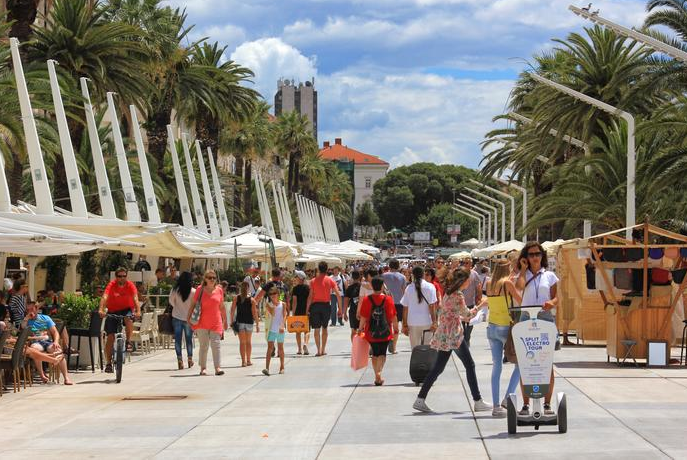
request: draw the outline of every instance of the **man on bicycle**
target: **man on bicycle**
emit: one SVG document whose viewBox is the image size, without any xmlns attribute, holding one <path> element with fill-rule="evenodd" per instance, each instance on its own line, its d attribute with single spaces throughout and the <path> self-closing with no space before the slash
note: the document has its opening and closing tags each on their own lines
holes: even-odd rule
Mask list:
<svg viewBox="0 0 687 460">
<path fill-rule="evenodd" d="M 125 267 L 120 267 L 115 271 L 116 278 L 108 283 L 100 302 L 99 313 L 102 319 L 109 315 L 106 319 L 105 324 L 105 330 L 107 334 L 107 338 L 105 348 L 105 353 L 107 361 L 105 372 L 109 373 L 113 373 L 112 362 L 112 353 L 115 333 L 117 333 L 119 323 L 118 319 L 112 316 L 118 316 L 122 318 L 124 322 L 126 331 L 126 343 L 127 351 L 131 351 L 131 347 L 130 338 L 133 331 L 133 318 L 140 318 L 140 304 L 138 298 L 138 292 L 135 284 L 127 279 L 128 271 Z"/>
</svg>

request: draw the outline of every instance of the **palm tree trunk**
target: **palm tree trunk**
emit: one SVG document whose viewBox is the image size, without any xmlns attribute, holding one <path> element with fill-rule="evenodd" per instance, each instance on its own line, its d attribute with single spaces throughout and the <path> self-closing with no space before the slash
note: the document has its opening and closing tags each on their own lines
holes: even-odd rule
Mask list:
<svg viewBox="0 0 687 460">
<path fill-rule="evenodd" d="M 249 159 L 245 161 L 244 176 L 244 217 L 247 224 L 252 223 L 252 163 Z"/>
<path fill-rule="evenodd" d="M 294 180 L 294 156 L 292 152 L 291 154 L 290 152 L 288 161 L 289 163 L 288 167 L 287 188 L 290 192 L 294 192 L 296 191 L 293 186 Z"/>
<path fill-rule="evenodd" d="M 6 0 L 6 8 L 8 13 L 7 17 L 8 21 L 15 21 L 12 25 L 9 35 L 16 38 L 21 42 L 26 42 L 31 38 L 32 32 L 32 27 L 36 18 L 38 10 L 38 0 Z M 24 54 L 23 48 L 19 48 L 23 58 Z"/>
<path fill-rule="evenodd" d="M 22 195 L 23 169 L 23 163 L 21 158 L 15 153 L 12 155 L 14 156 L 8 179 L 8 185 L 10 196 L 15 202 L 19 199 L 26 200 L 27 198 Z"/>
<path fill-rule="evenodd" d="M 234 187 L 234 195 L 235 225 L 239 226 L 244 225 L 244 220 L 241 215 L 242 205 L 242 193 L 243 187 L 241 183 L 243 180 L 244 158 L 240 156 L 236 156 L 236 162 L 235 175 L 237 180 Z"/>
</svg>

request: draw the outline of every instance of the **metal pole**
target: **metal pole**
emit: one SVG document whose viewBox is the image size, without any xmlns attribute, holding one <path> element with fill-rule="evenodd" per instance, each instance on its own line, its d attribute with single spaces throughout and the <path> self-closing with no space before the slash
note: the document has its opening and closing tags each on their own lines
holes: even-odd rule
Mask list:
<svg viewBox="0 0 687 460">
<path fill-rule="evenodd" d="M 509 199 L 511 203 L 511 217 L 510 221 L 511 227 L 511 240 L 515 240 L 515 215 L 514 211 L 515 207 L 515 198 L 511 195 L 505 193 L 499 190 L 481 183 L 473 179 L 469 179 L 474 183 L 482 186 L 486 189 L 492 191 L 492 192 Z"/>
<path fill-rule="evenodd" d="M 487 219 L 486 232 L 486 239 L 485 241 L 487 245 L 491 245 L 493 240 L 492 235 L 492 226 L 491 224 L 492 220 L 492 216 L 490 211 L 472 203 L 467 201 L 461 200 L 460 198 L 456 198 L 456 202 L 470 207 L 477 210 L 485 215 Z"/>
<path fill-rule="evenodd" d="M 472 189 L 466 188 L 466 190 L 479 196 L 501 206 L 501 241 L 504 242 L 506 241 L 505 236 L 505 204 L 494 198 L 482 193 Z M 497 238 L 498 236 L 498 230 L 495 231 Z M 499 208 L 496 208 L 497 213 Z"/>
<path fill-rule="evenodd" d="M 466 208 L 462 207 L 454 202 L 453 205 L 453 210 L 456 212 L 460 212 L 474 218 L 478 219 L 478 235 L 477 237 L 479 241 L 483 241 L 483 236 L 484 216 Z"/>
</svg>

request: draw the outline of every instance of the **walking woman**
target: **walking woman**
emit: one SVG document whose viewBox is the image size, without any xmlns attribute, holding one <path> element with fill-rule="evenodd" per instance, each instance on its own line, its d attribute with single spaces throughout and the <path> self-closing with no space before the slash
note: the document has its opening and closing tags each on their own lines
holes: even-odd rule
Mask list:
<svg viewBox="0 0 687 460">
<path fill-rule="evenodd" d="M 558 277 L 552 272 L 547 270 L 548 265 L 546 253 L 538 242 L 532 241 L 527 243 L 521 252 L 519 260 L 520 268 L 520 273 L 515 286 L 523 292 L 521 304 L 523 307 L 538 306 L 542 307 L 536 318 L 555 323 L 556 307 L 558 303 L 557 290 Z M 549 390 L 545 397 L 544 414 L 550 416 L 554 413 L 550 405 L 554 387 L 554 375 L 552 369 Z M 520 412 L 521 415 L 529 415 L 529 398 L 523 395 L 524 404 Z M 529 313 L 523 312 L 520 319 L 524 320 L 529 319 Z"/>
<path fill-rule="evenodd" d="M 436 289 L 433 284 L 424 280 L 424 271 L 423 267 L 418 265 L 413 268 L 412 272 L 413 278 L 413 282 L 406 287 L 404 294 L 400 302 L 403 306 L 403 333 L 409 336 L 411 344 L 411 349 L 420 344 L 422 339 L 423 331 L 428 330 L 434 331 L 437 327 L 436 318 L 436 309 L 438 301 Z"/>
<path fill-rule="evenodd" d="M 280 361 L 280 367 L 279 374 L 284 374 L 284 355 L 285 319 L 288 314 L 288 311 L 284 303 L 279 298 L 279 291 L 276 287 L 272 287 L 268 292 L 268 296 L 269 300 L 266 304 L 266 308 L 272 319 L 267 339 L 268 343 L 268 348 L 266 354 L 266 365 L 262 372 L 266 376 L 270 375 L 269 370 L 272 353 L 275 347 L 275 341 L 277 344 L 277 351 Z"/>
<path fill-rule="evenodd" d="M 215 375 L 223 375 L 224 371 L 220 367 L 221 362 L 220 351 L 220 342 L 223 332 L 227 330 L 227 315 L 223 300 L 223 290 L 217 282 L 217 276 L 215 270 L 206 270 L 201 288 L 197 288 L 193 303 L 200 302 L 201 308 L 201 314 L 198 323 L 192 327 L 199 339 L 200 347 L 199 355 L 200 375 L 207 375 L 206 369 L 208 348 L 212 348 L 212 353 Z M 190 307 L 187 319 L 189 323 L 194 309 Z"/>
<path fill-rule="evenodd" d="M 307 312 L 307 301 L 311 290 L 306 282 L 306 273 L 300 270 L 296 270 L 294 279 L 295 285 L 292 290 L 291 305 L 292 315 L 297 316 L 304 316 Z M 307 345 L 309 341 L 310 333 L 308 332 L 303 333 L 299 332 L 296 335 L 297 349 L 297 354 L 309 355 L 309 351 Z"/>
<path fill-rule="evenodd" d="M 470 270 L 461 266 L 448 275 L 445 294 L 440 312 L 438 326 L 429 346 L 438 351 L 437 358 L 434 366 L 425 379 L 422 387 L 413 406 L 414 409 L 423 412 L 432 412 L 425 402 L 428 393 L 438 376 L 443 372 L 452 352 L 456 353 L 465 367 L 467 379 L 474 402 L 474 412 L 492 410 L 492 406 L 482 400 L 479 389 L 475 369 L 475 365 L 468 346 L 464 339 L 462 321 L 467 321 L 474 314 L 468 310 L 461 290 L 466 288 L 470 281 Z"/>
<path fill-rule="evenodd" d="M 188 367 L 190 368 L 194 366 L 193 355 L 193 332 L 187 320 L 196 291 L 192 286 L 193 280 L 193 276 L 190 272 L 184 271 L 180 275 L 169 297 L 169 303 L 172 307 L 172 322 L 174 330 L 175 348 L 178 364 L 180 370 L 184 368 L 182 353 L 182 344 L 185 339 L 187 353 Z"/>
<path fill-rule="evenodd" d="M 240 355 L 242 362 L 242 367 L 251 366 L 252 340 L 252 335 L 254 324 L 258 322 L 258 318 L 257 305 L 255 299 L 249 294 L 250 286 L 249 281 L 244 281 L 240 283 L 240 292 L 238 296 L 234 298 L 231 307 L 230 317 L 232 324 L 235 320 L 237 324 L 237 334 L 239 338 Z"/>
<path fill-rule="evenodd" d="M 514 301 L 519 304 L 521 300 L 520 294 L 515 285 L 510 279 L 510 273 L 511 263 L 507 261 L 501 261 L 495 267 L 491 280 L 487 281 L 486 290 L 489 313 L 489 323 L 487 327 L 487 337 L 490 345 L 493 365 L 491 376 L 491 386 L 493 407 L 492 416 L 501 418 L 506 417 L 507 413 L 504 407 L 506 401 L 505 397 L 500 404 L 500 378 L 502 370 L 504 348 L 510 332 L 511 317 L 508 308 Z M 505 395 L 515 392 L 519 381 L 519 368 L 514 366 Z"/>
</svg>

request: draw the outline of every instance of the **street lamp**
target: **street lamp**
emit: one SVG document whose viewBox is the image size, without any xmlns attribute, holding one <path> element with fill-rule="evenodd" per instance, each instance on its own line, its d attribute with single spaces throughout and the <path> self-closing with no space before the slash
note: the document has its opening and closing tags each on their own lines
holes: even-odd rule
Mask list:
<svg viewBox="0 0 687 460">
<path fill-rule="evenodd" d="M 467 201 L 461 200 L 460 198 L 456 198 L 456 203 L 460 203 L 471 208 L 476 210 L 486 218 L 487 222 L 485 234 L 486 237 L 485 240 L 487 244 L 491 244 L 492 238 L 491 215 L 490 211 Z"/>
<path fill-rule="evenodd" d="M 563 141 L 569 144 L 583 149 L 586 157 L 590 157 L 590 152 L 588 144 L 580 140 L 567 135 L 562 136 Z M 583 237 L 586 239 L 591 237 L 591 221 L 586 219 L 583 222 Z M 533 122 L 533 120 L 529 118 L 514 112 L 509 112 L 509 116 L 517 120 L 528 124 Z M 559 134 L 558 130 L 551 128 L 548 133 L 557 138 Z M 589 166 L 585 166 L 585 171 L 588 175 L 589 171 Z"/>
<path fill-rule="evenodd" d="M 470 216 L 478 219 L 478 241 L 484 241 L 484 237 L 483 232 L 486 225 L 486 220 L 484 215 L 480 214 L 475 211 L 459 205 L 454 202 L 453 207 L 454 212 L 459 212 Z"/>
<path fill-rule="evenodd" d="M 493 230 L 493 240 L 494 244 L 499 243 L 498 232 L 498 210 L 497 208 L 475 198 L 468 195 L 461 194 L 461 197 L 468 200 L 473 203 L 481 206 L 489 210 L 494 213 Z"/>
<path fill-rule="evenodd" d="M 501 241 L 504 242 L 506 241 L 505 231 L 506 223 L 506 208 L 505 204 L 498 200 L 494 198 L 473 189 L 465 188 L 465 190 L 483 198 L 496 204 L 500 205 L 501 209 Z M 498 231 L 496 231 L 496 235 L 498 235 Z"/>
<path fill-rule="evenodd" d="M 632 240 L 632 228 L 635 224 L 635 122 L 634 117 L 630 114 L 613 106 L 540 76 L 534 73 L 529 74 L 534 80 L 553 88 L 576 99 L 596 107 L 606 112 L 619 117 L 626 121 L 628 130 L 627 149 L 627 170 L 626 225 L 626 240 Z"/>
<path fill-rule="evenodd" d="M 510 208 L 511 214 L 510 224 L 511 230 L 511 240 L 515 240 L 515 223 L 514 225 L 515 217 L 515 198 L 512 196 L 499 190 L 481 183 L 471 178 L 470 181 L 477 185 L 479 185 L 492 192 L 509 199 L 511 204 L 511 210 Z"/>
<path fill-rule="evenodd" d="M 525 230 L 527 223 L 527 189 L 516 184 L 494 176 L 494 179 L 521 192 L 523 197 L 522 219 L 523 237 L 523 242 L 527 242 L 527 236 Z"/>
</svg>

